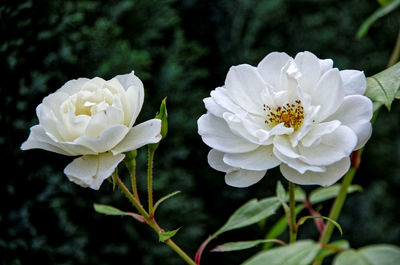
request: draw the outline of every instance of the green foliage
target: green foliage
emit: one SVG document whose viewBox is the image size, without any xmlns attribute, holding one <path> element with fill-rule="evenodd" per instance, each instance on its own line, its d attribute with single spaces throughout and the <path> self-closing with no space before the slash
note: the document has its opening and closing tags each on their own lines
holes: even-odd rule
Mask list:
<svg viewBox="0 0 400 265">
<path fill-rule="evenodd" d="M 270 198 L 263 199 L 261 200 L 253 199 L 248 202 L 242 206 L 233 213 L 225 224 L 216 232 L 213 234 L 216 236 L 228 231 L 240 228 L 251 225 L 260 221 L 274 214 L 280 205 L 279 201 L 275 196 Z"/>
<path fill-rule="evenodd" d="M 350 248 L 349 242 L 345 240 L 340 240 L 332 242 L 328 245 L 324 247 L 326 248 L 321 249 L 316 258 L 316 260 L 321 260 L 324 258 L 337 253 L 340 252 L 344 251 Z"/>
<path fill-rule="evenodd" d="M 160 242 L 164 242 L 175 235 L 179 230 L 180 228 L 170 231 L 164 232 L 160 232 L 159 235 L 159 240 Z"/>
<path fill-rule="evenodd" d="M 154 206 L 153 210 L 154 214 L 156 210 L 161 203 L 170 198 L 180 193 L 180 191 L 176 191 L 174 192 L 169 194 L 161 198 L 156 202 Z"/>
<path fill-rule="evenodd" d="M 279 241 L 272 239 L 263 239 L 261 240 L 245 241 L 233 242 L 225 243 L 221 245 L 219 245 L 212 250 L 210 251 L 217 252 L 222 252 L 235 251 L 247 249 L 251 248 L 264 243 L 279 243 Z"/>
<path fill-rule="evenodd" d="M 350 250 L 340 253 L 335 259 L 332 265 L 390 265 L 397 264 L 400 259 L 400 248 L 396 246 L 390 245 L 372 245 L 361 248 L 357 250 Z"/>
<path fill-rule="evenodd" d="M 265 265 L 267 260 L 268 265 L 309 265 L 317 255 L 320 249 L 320 245 L 317 243 L 310 240 L 300 240 L 295 243 L 285 246 L 279 247 L 264 251 L 256 255 L 242 264 L 245 265 Z"/>
<path fill-rule="evenodd" d="M 381 105 L 385 105 L 389 111 L 390 110 L 392 103 L 395 98 L 397 93 L 399 93 L 400 85 L 400 62 L 381 72 L 376 74 L 371 77 L 367 78 L 367 89 L 365 95 L 369 97 L 374 103 L 374 110 L 377 110 Z"/>
<path fill-rule="evenodd" d="M 271 227 L 267 234 L 265 238 L 268 239 L 273 239 L 277 238 L 287 230 L 288 224 L 286 216 L 283 216 Z M 304 208 L 304 206 L 302 205 L 297 205 L 295 209 L 296 215 L 298 215 Z M 267 243 L 264 244 L 263 249 L 266 250 L 272 247 L 272 244 L 267 242 Z"/>
<path fill-rule="evenodd" d="M 381 1 L 381 3 L 382 7 L 378 8 L 372 15 L 368 17 L 360 27 L 357 33 L 357 38 L 361 38 L 366 35 L 368 31 L 372 24 L 376 22 L 377 20 L 390 13 L 397 9 L 400 5 L 400 0 L 394 0 L 390 1 Z"/>
<path fill-rule="evenodd" d="M 309 195 L 309 199 L 310 203 L 314 204 L 321 203 L 321 202 L 335 198 L 339 193 L 340 188 L 341 184 L 335 184 L 329 187 L 320 187 L 311 191 Z M 350 185 L 347 191 L 348 194 L 352 193 L 356 191 L 361 191 L 363 190 L 361 186 L 359 185 Z"/>
<path fill-rule="evenodd" d="M 343 232 L 341 227 L 337 222 L 330 218 L 325 216 L 305 216 L 303 217 L 302 217 L 298 220 L 297 225 L 298 226 L 302 225 L 306 220 L 313 219 L 324 219 L 332 223 L 337 227 L 340 232 L 341 235 L 343 235 Z"/>
</svg>

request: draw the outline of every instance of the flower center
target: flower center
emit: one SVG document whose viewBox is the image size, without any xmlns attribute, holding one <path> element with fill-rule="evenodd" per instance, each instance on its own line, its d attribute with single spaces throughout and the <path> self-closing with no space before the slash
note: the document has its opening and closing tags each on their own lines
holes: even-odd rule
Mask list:
<svg viewBox="0 0 400 265">
<path fill-rule="evenodd" d="M 304 109 L 302 105 L 300 100 L 296 100 L 295 102 L 291 104 L 287 103 L 286 105 L 273 108 L 264 104 L 263 109 L 266 114 L 265 124 L 271 127 L 271 128 L 281 123 L 284 123 L 284 126 L 288 128 L 292 128 L 296 130 L 300 128 L 303 122 L 304 118 Z"/>
</svg>

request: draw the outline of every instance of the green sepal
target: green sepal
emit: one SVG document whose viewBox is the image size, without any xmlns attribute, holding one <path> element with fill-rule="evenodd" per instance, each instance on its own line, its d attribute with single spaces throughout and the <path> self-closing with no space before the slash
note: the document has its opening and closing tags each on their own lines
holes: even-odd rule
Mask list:
<svg viewBox="0 0 400 265">
<path fill-rule="evenodd" d="M 162 101 L 161 103 L 159 113 L 158 111 L 155 117 L 155 118 L 161 120 L 161 129 L 160 133 L 162 137 L 161 139 L 163 139 L 167 136 L 168 130 L 168 121 L 167 119 L 168 115 L 167 111 L 166 102 L 167 97 L 165 97 Z M 150 144 L 148 146 L 150 151 L 154 151 L 153 152 L 158 148 L 159 142 L 158 143 Z"/>
<path fill-rule="evenodd" d="M 124 162 L 126 166 L 129 171 L 130 172 L 134 171 L 136 167 L 136 164 L 137 150 L 131 150 L 133 151 L 129 151 L 123 154 L 125 154 Z"/>
</svg>

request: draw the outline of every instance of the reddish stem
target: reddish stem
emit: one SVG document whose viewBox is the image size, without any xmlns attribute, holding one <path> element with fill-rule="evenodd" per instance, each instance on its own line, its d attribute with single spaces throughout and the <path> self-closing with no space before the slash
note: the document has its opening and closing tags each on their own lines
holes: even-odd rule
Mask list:
<svg viewBox="0 0 400 265">
<path fill-rule="evenodd" d="M 195 260 L 194 260 L 197 265 L 200 265 L 201 256 L 203 251 L 208 243 L 215 237 L 213 236 L 209 236 L 200 246 L 195 255 Z"/>
<path fill-rule="evenodd" d="M 307 209 L 312 216 L 321 216 L 320 213 L 319 213 L 313 209 L 311 203 L 309 201 L 305 200 L 304 202 L 303 200 L 303 204 Z M 317 217 L 314 221 L 318 230 L 321 235 L 325 227 L 325 224 L 323 220 L 318 218 Z"/>
</svg>

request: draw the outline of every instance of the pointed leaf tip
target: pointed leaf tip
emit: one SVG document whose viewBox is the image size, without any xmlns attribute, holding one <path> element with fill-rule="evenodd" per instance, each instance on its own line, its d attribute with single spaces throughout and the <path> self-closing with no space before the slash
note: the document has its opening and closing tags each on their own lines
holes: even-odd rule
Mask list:
<svg viewBox="0 0 400 265">
<path fill-rule="evenodd" d="M 159 240 L 160 242 L 164 242 L 174 236 L 178 231 L 182 227 L 178 227 L 180 228 L 170 231 L 164 232 L 160 232 L 159 235 Z"/>
</svg>

